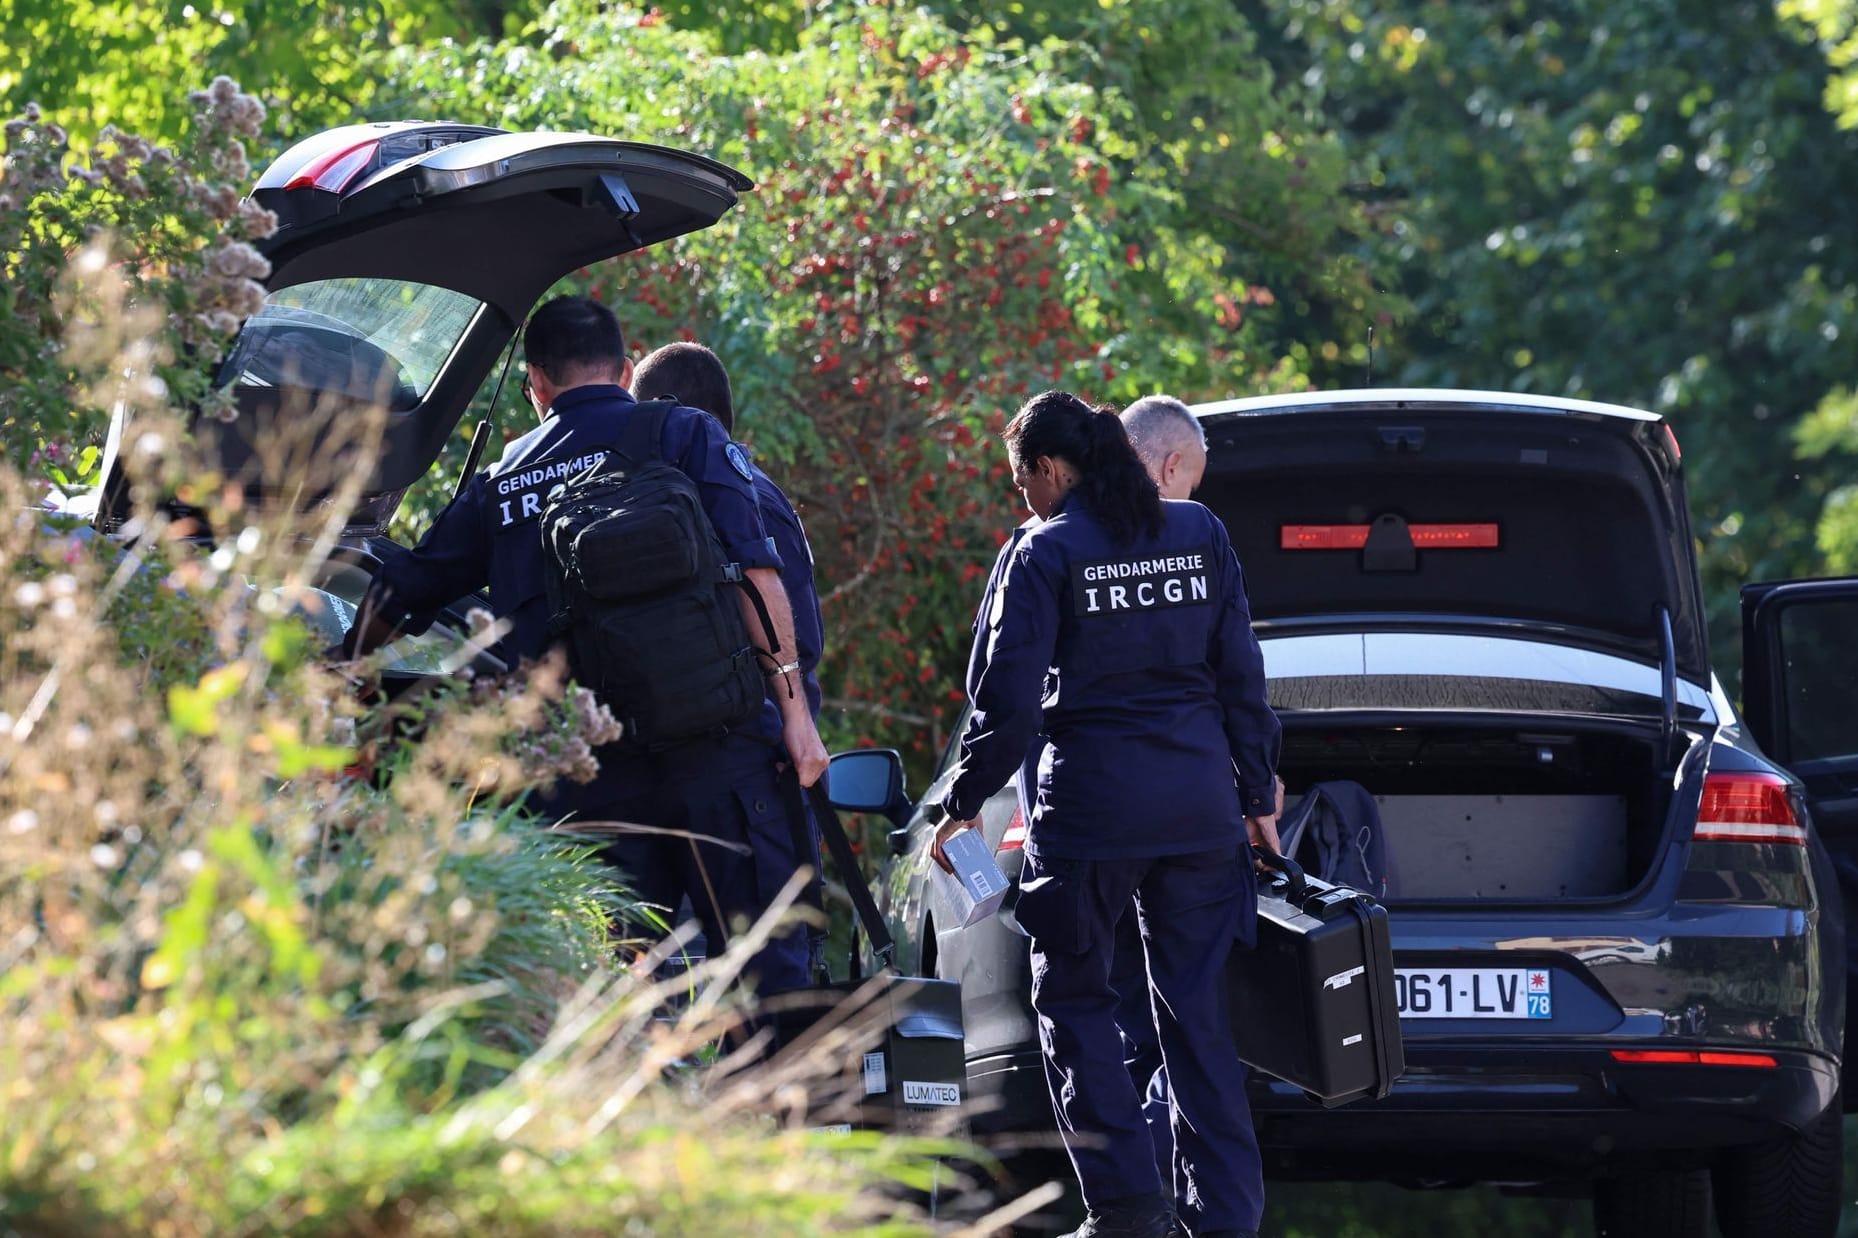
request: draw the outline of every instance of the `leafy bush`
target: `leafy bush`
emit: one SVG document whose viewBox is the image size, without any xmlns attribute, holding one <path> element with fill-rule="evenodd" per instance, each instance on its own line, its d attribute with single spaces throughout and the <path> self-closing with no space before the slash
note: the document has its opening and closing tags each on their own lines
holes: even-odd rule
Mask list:
<svg viewBox="0 0 1858 1238">
<path fill-rule="evenodd" d="M 736 1072 L 711 1084 L 685 1067 L 735 1016 L 720 989 L 734 960 L 712 963 L 689 1019 L 663 1021 L 664 992 L 614 967 L 609 931 L 622 899 L 584 841 L 543 831 L 512 805 L 528 779 L 586 772 L 585 747 L 610 736 L 611 719 L 543 672 L 510 686 L 443 690 L 420 701 L 418 735 L 402 735 L 368 777 L 359 750 L 394 723 L 360 715 L 350 680 L 319 665 L 302 616 L 322 601 L 288 520 L 268 524 L 228 560 L 175 545 L 166 564 L 51 524 L 25 508 L 26 483 L 0 474 L 0 502 L 16 513 L 0 532 L 0 1006 L 0 1213 L 34 1233 L 557 1233 L 626 1228 L 670 1235 L 775 1220 L 785 1233 L 842 1232 L 902 1212 L 869 1189 L 877 1179 L 921 1180 L 917 1151 L 877 1140 L 831 1140 L 776 1121 L 771 1090 Z M 165 691 L 123 629 L 202 624 L 201 661 Z M 124 623 L 115 582 L 155 576 Z M 808 1077 L 790 1065 L 780 1087 Z"/>
<path fill-rule="evenodd" d="M 155 413 L 170 408 L 212 409 L 209 380 L 223 345 L 262 303 L 267 263 L 248 242 L 271 232 L 275 218 L 243 197 L 251 173 L 243 142 L 258 135 L 265 108 L 228 78 L 189 96 L 195 121 L 187 139 L 174 149 L 105 126 L 94 144 L 73 158 L 66 131 L 34 107 L 5 125 L 6 145 L 0 186 L 0 453 L 66 489 L 96 479 L 111 407 Z M 157 419 L 143 433 L 176 436 Z"/>
<path fill-rule="evenodd" d="M 740 427 L 808 521 L 828 624 L 825 727 L 836 742 L 896 742 L 921 767 L 940 747 L 953 716 L 976 592 L 1005 530 L 1022 517 L 995 433 L 1032 392 L 1059 385 L 1118 402 L 1162 388 L 1193 396 L 1302 386 L 1302 370 L 1277 356 L 1263 313 L 1275 294 L 1230 274 L 1219 243 L 1183 232 L 1181 192 L 1168 167 L 1150 165 L 1126 97 L 1089 84 L 1076 46 L 995 41 L 989 29 L 960 34 L 928 14 L 863 3 L 824 10 L 795 34 L 792 50 L 718 57 L 705 36 L 629 10 L 565 2 L 543 19 L 549 37 L 424 51 L 392 58 L 390 94 L 513 128 L 581 129 L 696 149 L 744 169 L 758 185 L 716 228 L 589 271 L 574 283 L 615 304 L 635 351 L 694 334 L 730 365 Z M 403 507 L 403 532 L 416 532 L 442 500 L 435 487 Z"/>
<path fill-rule="evenodd" d="M 407 694 L 381 712 L 369 667 L 339 672 L 318 660 L 337 608 L 316 586 L 331 545 L 324 514 L 252 509 L 190 460 L 174 384 L 146 382 L 158 349 L 143 332 L 203 330 L 191 359 L 207 360 L 220 324 L 199 323 L 200 300 L 148 301 L 200 257 L 177 236 L 163 262 L 112 268 L 83 247 L 71 273 L 52 273 L 63 227 L 83 229 L 100 201 L 57 187 L 39 197 L 16 255 L 64 298 L 10 338 L 36 340 L 32 375 L 135 375 L 137 474 L 182 485 L 220 541 L 194 545 L 196 525 L 143 502 L 130 540 L 108 540 L 36 506 L 43 483 L 0 463 L 0 660 L 0 1104 L 0 1218 L 31 1234 L 704 1233 L 771 1223 L 784 1233 L 921 1231 L 894 1188 L 925 1182 L 925 1146 L 809 1133 L 795 1105 L 818 1067 L 795 1059 L 747 1072 L 740 1054 L 703 1073 L 691 1068 L 740 1018 L 727 986 L 739 958 L 714 960 L 694 978 L 687 1016 L 665 1018 L 667 992 L 616 965 L 612 924 L 632 911 L 585 841 L 543 830 L 517 807 L 528 785 L 592 773 L 592 748 L 613 736 L 613 719 L 547 666 L 509 682 L 469 681 Z M 20 445 L 58 402 L 9 369 L 0 385 Z M 92 306 L 80 359 L 63 305 Z M 81 426 L 78 399 L 49 430 Z"/>
</svg>

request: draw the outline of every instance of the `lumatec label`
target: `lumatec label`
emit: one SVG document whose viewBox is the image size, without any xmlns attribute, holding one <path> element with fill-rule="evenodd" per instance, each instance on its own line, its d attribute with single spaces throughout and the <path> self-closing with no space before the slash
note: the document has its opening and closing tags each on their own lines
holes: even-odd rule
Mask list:
<svg viewBox="0 0 1858 1238">
<path fill-rule="evenodd" d="M 1082 616 L 1109 615 L 1206 604 L 1210 603 L 1210 547 L 1203 547 L 1167 556 L 1111 560 L 1074 565 L 1070 574 L 1076 615 Z"/>
<path fill-rule="evenodd" d="M 961 1105 L 959 1085 L 953 1083 L 913 1081 L 904 1080 L 903 1085 L 903 1099 L 906 1105 L 952 1107 Z"/>
</svg>

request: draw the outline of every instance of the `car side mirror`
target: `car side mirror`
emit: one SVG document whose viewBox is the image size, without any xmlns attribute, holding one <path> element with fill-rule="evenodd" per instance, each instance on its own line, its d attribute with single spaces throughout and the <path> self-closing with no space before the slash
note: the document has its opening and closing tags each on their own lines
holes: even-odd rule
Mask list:
<svg viewBox="0 0 1858 1238">
<path fill-rule="evenodd" d="M 827 775 L 828 799 L 840 811 L 882 814 L 896 825 L 903 825 L 912 807 L 905 793 L 904 772 L 900 755 L 893 749 L 861 749 L 832 755 Z"/>
</svg>

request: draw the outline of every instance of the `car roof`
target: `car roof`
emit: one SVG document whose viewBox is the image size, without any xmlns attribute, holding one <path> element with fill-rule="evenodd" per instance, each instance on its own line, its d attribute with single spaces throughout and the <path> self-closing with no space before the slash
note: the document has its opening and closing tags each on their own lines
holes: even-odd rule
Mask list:
<svg viewBox="0 0 1858 1238">
<path fill-rule="evenodd" d="M 1453 406 L 1501 411 L 1580 413 L 1641 422 L 1663 422 L 1661 415 L 1623 405 L 1533 393 L 1441 388 L 1363 388 L 1289 393 L 1237 398 L 1189 405 L 1197 417 L 1210 418 L 1225 414 L 1319 408 L 1391 406 L 1413 404 Z"/>
</svg>

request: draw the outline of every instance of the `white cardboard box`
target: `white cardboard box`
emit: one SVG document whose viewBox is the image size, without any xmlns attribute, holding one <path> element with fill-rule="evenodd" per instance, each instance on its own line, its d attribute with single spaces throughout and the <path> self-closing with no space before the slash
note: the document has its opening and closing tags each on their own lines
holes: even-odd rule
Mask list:
<svg viewBox="0 0 1858 1238">
<path fill-rule="evenodd" d="M 986 845 L 980 828 L 962 830 L 943 845 L 943 850 L 956 871 L 952 875 L 937 865 L 931 865 L 931 876 L 941 896 L 954 909 L 958 927 L 965 927 L 983 919 L 997 910 L 1008 890 L 1008 882 Z"/>
</svg>

